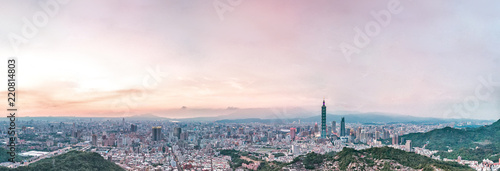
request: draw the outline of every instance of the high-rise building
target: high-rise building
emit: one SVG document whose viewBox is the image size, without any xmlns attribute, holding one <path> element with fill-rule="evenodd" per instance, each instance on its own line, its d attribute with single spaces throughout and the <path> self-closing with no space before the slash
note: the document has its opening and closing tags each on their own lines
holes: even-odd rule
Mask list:
<svg viewBox="0 0 500 171">
<path fill-rule="evenodd" d="M 315 136 L 319 131 L 318 124 L 316 123 L 315 122 L 314 132 Z"/>
<path fill-rule="evenodd" d="M 72 136 L 75 138 L 79 139 L 81 137 L 82 133 L 82 131 L 80 130 L 75 130 L 73 131 L 72 132 Z"/>
<path fill-rule="evenodd" d="M 160 126 L 155 126 L 157 127 L 152 127 L 152 140 L 155 141 L 160 141 L 161 139 L 161 131 L 162 127 Z"/>
<path fill-rule="evenodd" d="M 93 146 L 97 146 L 97 135 L 93 134 L 92 137 L 92 144 Z"/>
<path fill-rule="evenodd" d="M 390 134 L 388 130 L 384 130 L 383 137 L 382 139 L 389 139 L 390 138 Z"/>
<path fill-rule="evenodd" d="M 102 144 L 103 146 L 107 146 L 107 141 L 108 143 L 107 138 L 107 136 L 105 135 L 103 135 L 101 139 L 102 139 Z"/>
<path fill-rule="evenodd" d="M 181 139 L 180 135 L 181 137 L 181 128 L 180 127 L 176 127 L 175 129 L 174 127 L 174 136 L 178 138 L 179 141 Z"/>
<path fill-rule="evenodd" d="M 356 138 L 361 138 L 361 136 L 362 128 L 360 127 L 358 127 L 355 133 Z"/>
<path fill-rule="evenodd" d="M 405 150 L 408 151 L 410 151 L 411 153 L 412 148 L 411 144 L 411 140 L 406 140 L 405 146 Z"/>
<path fill-rule="evenodd" d="M 137 130 L 137 125 L 131 124 L 131 128 L 130 131 L 132 132 L 136 132 Z"/>
<path fill-rule="evenodd" d="M 346 136 L 345 124 L 345 120 L 343 116 L 341 119 L 341 123 L 340 136 Z"/>
<path fill-rule="evenodd" d="M 297 129 L 295 128 L 290 128 L 290 130 L 291 140 L 294 141 L 295 140 L 296 132 Z"/>
<path fill-rule="evenodd" d="M 335 133 L 336 133 L 336 121 L 332 121 L 332 132 Z"/>
<path fill-rule="evenodd" d="M 186 141 L 184 140 L 188 140 L 189 133 L 188 132 L 184 132 L 180 134 L 180 139 Z"/>
<path fill-rule="evenodd" d="M 392 138 L 392 144 L 394 145 L 398 145 L 399 143 L 399 139 L 398 135 L 394 134 Z"/>
<path fill-rule="evenodd" d="M 325 100 L 323 100 L 322 112 L 321 117 L 321 138 L 325 139 L 326 137 L 326 111 Z"/>
</svg>

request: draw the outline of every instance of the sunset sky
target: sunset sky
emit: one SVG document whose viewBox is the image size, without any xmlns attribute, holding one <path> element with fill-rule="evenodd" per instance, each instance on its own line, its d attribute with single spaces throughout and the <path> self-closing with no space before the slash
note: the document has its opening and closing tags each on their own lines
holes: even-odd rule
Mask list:
<svg viewBox="0 0 500 171">
<path fill-rule="evenodd" d="M 379 34 L 369 37 L 371 41 L 348 59 L 338 46 L 344 42 L 353 45 L 357 27 L 364 31 L 366 25 L 377 21 L 371 13 L 389 9 L 390 4 L 400 1 L 341 1 L 319 0 L 308 1 L 296 0 L 244 0 L 233 6 L 225 0 L 163 0 L 149 1 L 127 0 L 80 0 L 58 1 L 58 8 L 50 7 L 55 12 L 42 27 L 34 27 L 39 31 L 15 49 L 12 43 L 13 35 L 22 36 L 27 21 L 32 22 L 34 17 L 46 13 L 40 3 L 47 2 L 32 0 L 22 1 L 0 0 L 0 32 L 2 36 L 0 42 L 1 70 L 5 71 L 7 57 L 18 57 L 18 103 L 21 116 L 64 116 L 121 117 L 142 114 L 151 114 L 175 118 L 215 116 L 224 110 L 253 108 L 304 109 L 304 115 L 318 115 L 325 97 L 329 113 L 339 111 L 380 112 L 404 115 L 445 118 L 500 119 L 500 24 L 499 1 L 401 1 L 399 5 L 400 13 L 392 14 L 387 26 L 381 26 Z M 219 16 L 215 5 L 219 2 L 233 9 Z M 1 80 L 3 93 L 6 100 L 6 72 Z M 40 23 L 43 19 L 35 17 Z"/>
</svg>

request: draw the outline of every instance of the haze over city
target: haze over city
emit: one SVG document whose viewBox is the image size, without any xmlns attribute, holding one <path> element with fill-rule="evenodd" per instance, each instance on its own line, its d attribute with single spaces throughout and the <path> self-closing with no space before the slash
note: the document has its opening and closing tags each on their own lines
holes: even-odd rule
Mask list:
<svg viewBox="0 0 500 171">
<path fill-rule="evenodd" d="M 423 0 L 417 1 L 387 0 L 380 1 L 278 0 L 147 0 L 32 0 L 24 1 L 0 0 L 0 56 L 4 57 L 0 70 L 5 72 L 0 82 L 4 100 L 0 108 L 4 113 L 0 126 L 0 170 L 19 171 L 58 171 L 81 170 L 132 171 L 235 171 L 374 170 L 426 171 L 433 170 L 472 171 L 500 171 L 500 27 L 500 2 L 488 0 L 470 1 L 461 0 L 455 1 Z"/>
<path fill-rule="evenodd" d="M 319 1 L 313 3 L 295 0 L 259 1 L 247 0 L 220 16 L 214 8 L 214 1 L 92 1 L 71 1 L 60 6 L 58 13 L 50 17 L 46 26 L 38 28 L 38 33 L 14 50 L 9 35 L 20 35 L 24 26 L 24 17 L 31 21 L 33 15 L 41 9 L 36 1 L 3 1 L 4 7 L 0 12 L 0 18 L 3 22 L 0 32 L 6 37 L 0 40 L 0 53 L 6 56 L 17 56 L 19 62 L 18 87 L 20 116 L 60 116 L 123 117 L 144 114 L 175 118 L 215 116 L 240 112 L 241 116 L 247 117 L 252 115 L 251 111 L 277 111 L 286 118 L 287 114 L 314 116 L 320 114 L 321 101 L 325 98 L 330 113 L 337 111 L 376 112 L 424 117 L 488 119 L 498 119 L 500 111 L 500 48 L 500 21 L 495 14 L 500 2 L 483 2 L 462 1 L 444 4 L 440 1 L 400 1 L 400 12 L 392 15 L 387 25 L 380 27 L 380 33 L 372 37 L 367 45 L 347 58 L 338 46 L 344 43 L 353 44 L 357 27 L 364 30 L 366 24 L 376 20 L 371 13 L 387 9 L 387 3 L 351 1 L 347 2 Z M 471 110 L 463 109 L 466 114 L 455 112 L 456 105 L 469 105 Z M 477 88 L 485 97 L 477 97 Z"/>
</svg>

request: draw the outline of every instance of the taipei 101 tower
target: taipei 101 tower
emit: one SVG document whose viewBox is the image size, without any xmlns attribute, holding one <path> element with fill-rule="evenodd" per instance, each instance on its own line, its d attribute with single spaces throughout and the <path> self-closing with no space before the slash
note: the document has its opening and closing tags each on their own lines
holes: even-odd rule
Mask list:
<svg viewBox="0 0 500 171">
<path fill-rule="evenodd" d="M 321 138 L 324 139 L 326 138 L 326 111 L 325 100 L 323 100 L 322 112 L 321 117 Z"/>
</svg>

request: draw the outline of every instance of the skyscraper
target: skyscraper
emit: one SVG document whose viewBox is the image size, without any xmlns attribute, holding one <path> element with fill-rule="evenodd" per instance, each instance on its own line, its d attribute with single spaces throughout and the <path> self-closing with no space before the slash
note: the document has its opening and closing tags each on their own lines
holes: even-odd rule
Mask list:
<svg viewBox="0 0 500 171">
<path fill-rule="evenodd" d="M 181 137 L 181 128 L 180 127 L 176 127 L 175 129 L 174 127 L 174 136 L 178 138 L 179 141 L 181 139 L 180 135 Z"/>
<path fill-rule="evenodd" d="M 390 134 L 389 131 L 385 130 L 384 131 L 382 140 L 383 139 L 389 139 L 390 138 Z"/>
<path fill-rule="evenodd" d="M 399 143 L 399 139 L 398 135 L 394 134 L 392 138 L 392 144 L 394 145 L 398 145 Z"/>
<path fill-rule="evenodd" d="M 92 137 L 92 144 L 93 146 L 97 146 L 97 135 L 93 134 Z"/>
<path fill-rule="evenodd" d="M 336 133 L 336 121 L 332 121 L 332 132 L 335 133 Z"/>
<path fill-rule="evenodd" d="M 162 127 L 160 126 L 156 126 L 158 127 L 152 127 L 152 139 L 153 141 L 157 141 L 161 140 L 161 131 Z"/>
<path fill-rule="evenodd" d="M 345 125 L 345 121 L 343 116 L 341 119 L 341 123 L 340 136 L 346 136 Z"/>
<path fill-rule="evenodd" d="M 411 151 L 412 150 L 411 141 L 412 140 L 406 140 L 405 146 L 405 150 L 407 151 Z"/>
<path fill-rule="evenodd" d="M 323 100 L 322 112 L 321 119 L 321 138 L 324 138 L 322 139 L 326 138 L 326 111 L 325 100 Z"/>
<path fill-rule="evenodd" d="M 295 128 L 290 128 L 290 132 L 291 140 L 294 141 L 296 136 L 296 133 L 297 129 Z"/>
<path fill-rule="evenodd" d="M 319 128 L 317 123 L 315 123 L 314 130 L 314 136 L 316 136 L 319 131 Z"/>
<path fill-rule="evenodd" d="M 189 136 L 188 132 L 182 132 L 180 135 L 180 139 L 186 141 L 184 140 L 188 140 L 188 136 Z"/>
<path fill-rule="evenodd" d="M 130 131 L 132 132 L 136 132 L 137 130 L 137 125 L 131 124 L 131 128 Z"/>
</svg>

